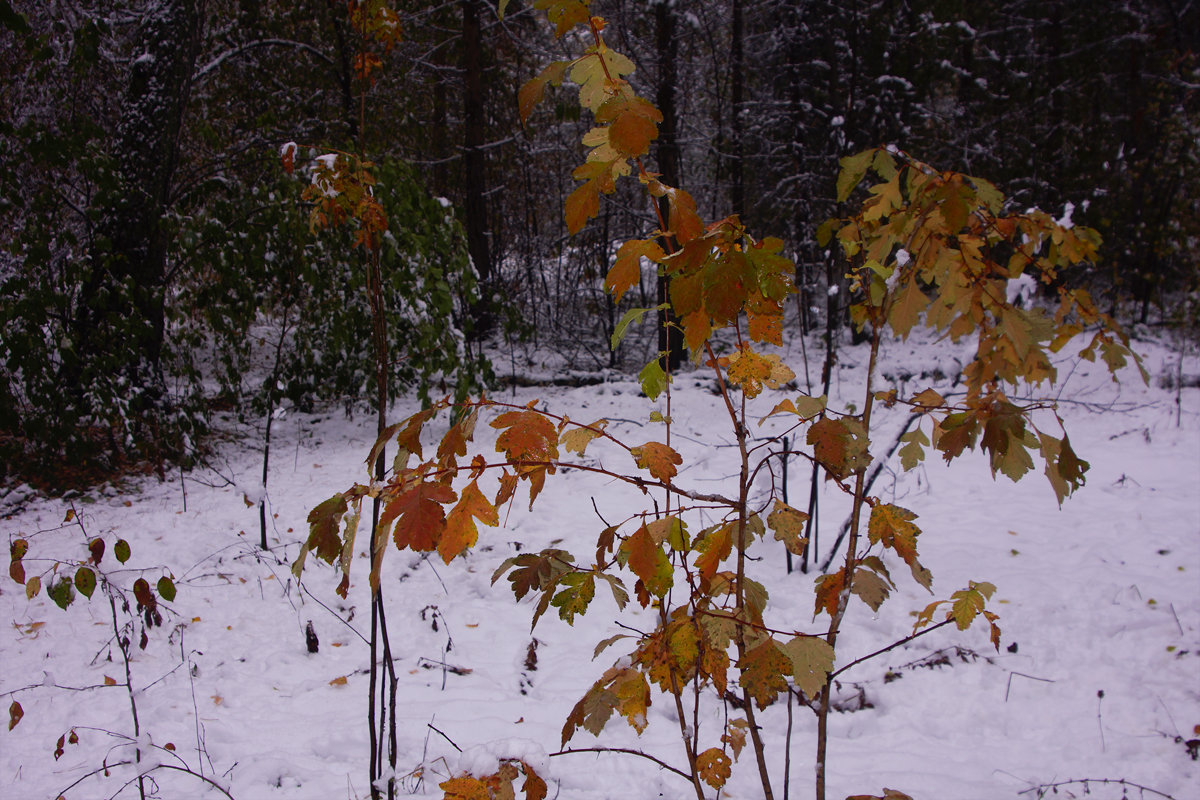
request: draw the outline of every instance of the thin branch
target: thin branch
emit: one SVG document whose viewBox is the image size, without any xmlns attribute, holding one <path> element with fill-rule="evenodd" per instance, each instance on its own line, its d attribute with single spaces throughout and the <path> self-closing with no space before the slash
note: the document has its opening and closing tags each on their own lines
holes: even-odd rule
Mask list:
<svg viewBox="0 0 1200 800">
<path fill-rule="evenodd" d="M 595 747 L 593 748 L 566 748 L 548 755 L 552 757 L 569 754 L 590 752 L 603 753 L 621 753 L 638 756 L 653 761 L 661 767 L 691 782 L 693 777 L 683 771 L 649 754 L 639 750 L 614 747 Z"/>
<path fill-rule="evenodd" d="M 843 672 L 858 664 L 862 663 L 884 653 L 934 631 L 955 621 L 952 617 L 930 627 L 926 628 L 876 651 L 853 661 L 833 672 L 828 676 L 830 681 Z"/>
</svg>

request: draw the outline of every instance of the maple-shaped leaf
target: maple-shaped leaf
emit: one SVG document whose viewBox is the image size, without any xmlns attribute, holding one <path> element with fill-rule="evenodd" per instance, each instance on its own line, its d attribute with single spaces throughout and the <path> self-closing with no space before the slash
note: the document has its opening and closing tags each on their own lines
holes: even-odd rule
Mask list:
<svg viewBox="0 0 1200 800">
<path fill-rule="evenodd" d="M 676 240 L 681 245 L 685 245 L 689 242 L 703 235 L 705 226 L 697 213 L 697 206 L 693 197 L 684 190 L 672 188 L 668 191 L 669 207 L 669 218 L 668 225 Z"/>
<path fill-rule="evenodd" d="M 639 468 L 648 470 L 653 477 L 665 483 L 669 483 L 677 473 L 677 466 L 682 463 L 682 456 L 672 448 L 664 444 L 652 441 L 641 446 L 631 447 L 630 452 Z"/>
<path fill-rule="evenodd" d="M 613 294 L 616 302 L 620 302 L 627 290 L 641 282 L 641 259 L 646 258 L 655 263 L 659 262 L 666 256 L 661 247 L 654 239 L 625 241 L 619 248 L 613 265 L 605 279 L 605 289 Z"/>
<path fill-rule="evenodd" d="M 464 457 L 467 451 L 467 444 L 473 440 L 474 429 L 478 419 L 478 410 L 473 408 L 449 428 L 439 444 L 437 453 L 439 464 L 454 465 L 457 457 Z"/>
<path fill-rule="evenodd" d="M 891 303 L 888 312 L 888 323 L 896 334 L 905 340 L 917 322 L 921 314 L 929 306 L 929 300 L 914 280 L 909 280 L 904 283 Z"/>
<path fill-rule="evenodd" d="M 491 796 L 485 783 L 477 778 L 470 775 L 465 774 L 450 779 L 438 785 L 444 792 L 443 800 L 491 800 Z"/>
<path fill-rule="evenodd" d="M 582 230 L 589 220 L 599 214 L 599 201 L 600 185 L 595 181 L 589 181 L 575 188 L 567 198 L 564 205 L 564 217 L 569 232 L 573 235 Z"/>
<path fill-rule="evenodd" d="M 533 109 L 542 99 L 548 83 L 557 86 L 561 85 L 572 62 L 558 61 L 547 65 L 539 74 L 522 85 L 518 93 L 518 105 L 522 125 L 525 125 Z"/>
<path fill-rule="evenodd" d="M 638 379 L 644 394 L 652 401 L 656 400 L 666 389 L 669 382 L 669 377 L 663 369 L 660 361 L 656 358 L 650 362 L 639 372 Z"/>
<path fill-rule="evenodd" d="M 559 439 L 559 445 L 568 452 L 575 452 L 582 456 L 585 452 L 587 445 L 594 439 L 604 435 L 603 431 L 608 424 L 607 420 L 601 419 L 588 426 L 583 426 L 572 428 L 563 432 Z"/>
<path fill-rule="evenodd" d="M 698 539 L 696 547 L 702 554 L 697 558 L 695 564 L 703 580 L 710 582 L 715 575 L 720 562 L 729 557 L 732 551 L 733 538 L 732 534 L 734 523 L 724 523 L 702 532 Z"/>
<path fill-rule="evenodd" d="M 692 353 L 699 353 L 712 334 L 711 319 L 706 311 L 698 309 L 682 317 L 680 323 L 684 333 L 684 344 Z"/>
<path fill-rule="evenodd" d="M 728 382 L 741 388 L 748 398 L 757 397 L 765 387 L 777 389 L 795 377 L 795 373 L 783 363 L 777 354 L 760 354 L 745 346 L 725 359 Z"/>
<path fill-rule="evenodd" d="M 556 26 L 556 37 L 560 38 L 578 24 L 586 24 L 590 17 L 588 0 L 534 0 L 534 8 L 546 11 L 548 20 Z"/>
<path fill-rule="evenodd" d="M 709 259 L 703 269 L 703 287 L 705 308 L 717 326 L 733 323 L 741 312 L 749 296 L 751 284 L 757 280 L 749 261 L 743 252 L 735 250 L 728 250 Z"/>
<path fill-rule="evenodd" d="M 720 749 L 714 747 L 699 753 L 696 757 L 696 767 L 697 773 L 702 780 L 714 789 L 719 789 L 725 785 L 731 775 L 732 760 Z"/>
<path fill-rule="evenodd" d="M 346 497 L 341 493 L 319 504 L 311 510 L 307 518 L 310 528 L 310 534 L 302 550 L 303 554 L 314 550 L 318 557 L 331 564 L 337 559 L 341 551 L 342 542 L 338 534 L 340 523 L 348 508 Z M 302 568 L 303 561 L 299 557 L 293 569 L 294 573 L 297 567 Z"/>
<path fill-rule="evenodd" d="M 884 547 L 891 548 L 910 566 L 917 558 L 916 540 L 921 530 L 911 522 L 917 518 L 916 514 L 906 509 L 890 504 L 877 503 L 872 509 L 868 525 L 868 534 L 872 544 L 882 543 Z"/>
<path fill-rule="evenodd" d="M 821 611 L 825 611 L 831 617 L 836 616 L 841 594 L 845 586 L 845 567 L 836 572 L 820 576 L 816 579 L 814 619 Z"/>
<path fill-rule="evenodd" d="M 987 600 L 995 593 L 995 587 L 992 583 L 970 581 L 967 589 L 956 591 L 951 596 L 951 614 L 959 630 L 966 630 L 978 615 L 983 611 Z"/>
<path fill-rule="evenodd" d="M 875 148 L 857 154 L 845 157 L 840 160 L 841 170 L 838 175 L 836 188 L 838 202 L 845 202 L 853 190 L 865 176 L 875 157 Z"/>
<path fill-rule="evenodd" d="M 627 566 L 640 580 L 650 594 L 659 597 L 663 597 L 673 584 L 673 571 L 669 560 L 661 547 L 655 543 L 644 525 L 621 545 L 621 550 L 627 554 Z"/>
<path fill-rule="evenodd" d="M 749 694 L 761 710 L 773 702 L 780 692 L 787 689 L 786 675 L 792 673 L 792 662 L 773 639 L 768 637 L 755 647 L 747 650 L 737 665 L 740 671 L 739 683 Z"/>
<path fill-rule="evenodd" d="M 493 528 L 499 523 L 497 510 L 487 499 L 478 488 L 477 481 L 472 480 L 463 490 L 458 502 L 447 515 L 445 528 L 437 543 L 437 549 L 439 554 L 447 564 L 464 551 L 475 544 L 478 538 L 478 530 L 475 524 L 475 519 Z"/>
<path fill-rule="evenodd" d="M 520 762 L 526 778 L 522 784 L 522 790 L 525 795 L 525 800 L 545 800 L 548 790 L 547 784 L 534 770 L 530 765 L 523 761 Z"/>
<path fill-rule="evenodd" d="M 943 453 L 944 460 L 949 463 L 965 450 L 974 448 L 979 428 L 978 416 L 971 412 L 954 412 L 935 424 L 933 441 L 934 447 Z"/>
<path fill-rule="evenodd" d="M 569 624 L 573 625 L 574 615 L 585 613 L 595 595 L 595 576 L 589 572 L 579 572 L 566 575 L 558 584 L 564 587 L 552 598 L 551 605 L 559 609 L 560 618 Z"/>
<path fill-rule="evenodd" d="M 599 736 L 617 706 L 618 696 L 603 685 L 607 682 L 603 676 L 577 703 L 568 716 L 563 728 L 561 742 L 564 747 L 580 725 L 595 736 Z"/>
<path fill-rule="evenodd" d="M 505 454 L 508 459 L 518 465 L 518 475 L 530 481 L 530 506 L 544 484 L 545 476 L 556 471 L 553 462 L 558 456 L 558 431 L 546 417 L 532 410 L 505 412 L 491 422 L 491 426 L 502 430 L 497 439 L 496 450 Z"/>
<path fill-rule="evenodd" d="M 434 550 L 447 524 L 444 506 L 455 501 L 458 497 L 451 487 L 445 484 L 432 481 L 416 481 L 389 501 L 379 523 L 383 526 L 386 518 L 396 518 L 393 538 L 398 549 L 408 548 L 421 552 Z"/>
<path fill-rule="evenodd" d="M 748 298 L 745 309 L 747 317 L 747 325 L 749 337 L 753 341 L 782 346 L 782 334 L 784 315 L 782 307 L 777 302 L 764 299 L 761 295 L 752 293 Z"/>
<path fill-rule="evenodd" d="M 772 512 L 768 515 L 767 523 L 770 528 L 775 531 L 775 539 L 783 542 L 787 550 L 795 555 L 802 555 L 807 541 L 803 534 L 809 515 L 776 499 Z"/>
<path fill-rule="evenodd" d="M 926 457 L 924 448 L 930 444 L 929 439 L 919 427 L 914 430 L 903 434 L 899 440 L 903 445 L 898 452 L 901 459 L 902 470 L 908 471 L 916 467 Z"/>
<path fill-rule="evenodd" d="M 609 140 L 612 146 L 623 155 L 631 157 L 642 156 L 649 152 L 650 143 L 659 137 L 658 123 L 662 121 L 662 114 L 651 104 L 643 98 L 618 96 L 604 103 L 596 115 L 597 122 L 609 122 Z"/>
<path fill-rule="evenodd" d="M 791 662 L 791 671 L 796 685 L 809 698 L 816 697 L 825 686 L 835 661 L 834 649 L 823 638 L 811 636 L 797 636 L 780 646 L 782 650 Z"/>
<path fill-rule="evenodd" d="M 867 451 L 867 440 L 860 423 L 849 418 L 843 419 L 833 419 L 828 417 L 817 421 L 810 427 L 806 437 L 807 443 L 814 446 L 814 456 L 834 477 L 843 478 L 859 469 L 865 468 L 871 459 Z"/>
<path fill-rule="evenodd" d="M 891 587 L 885 579 L 871 570 L 860 568 L 856 570 L 851 592 L 860 598 L 874 611 L 878 611 L 882 604 L 890 594 Z"/>
</svg>

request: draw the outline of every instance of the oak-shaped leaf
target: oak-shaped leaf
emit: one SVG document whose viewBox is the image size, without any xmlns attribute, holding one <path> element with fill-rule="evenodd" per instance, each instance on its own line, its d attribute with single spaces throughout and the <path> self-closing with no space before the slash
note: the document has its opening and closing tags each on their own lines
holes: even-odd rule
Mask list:
<svg viewBox="0 0 1200 800">
<path fill-rule="evenodd" d="M 712 747 L 696 755 L 696 765 L 697 773 L 702 780 L 714 789 L 719 789 L 725 785 L 731 775 L 732 760 L 720 748 Z"/>
<path fill-rule="evenodd" d="M 786 675 L 792 673 L 792 661 L 781 649 L 773 638 L 767 637 L 758 645 L 746 651 L 737 664 L 740 671 L 739 683 L 749 694 L 761 710 L 773 702 L 780 692 L 787 689 Z"/>
<path fill-rule="evenodd" d="M 841 593 L 845 586 L 845 569 L 844 567 L 835 572 L 820 576 L 816 579 L 814 618 L 824 610 L 831 617 L 836 616 Z"/>
<path fill-rule="evenodd" d="M 648 470 L 653 477 L 664 483 L 669 483 L 677 473 L 677 466 L 683 462 L 680 454 L 672 448 L 664 444 L 652 441 L 642 445 L 631 448 L 630 452 L 639 468 Z"/>
<path fill-rule="evenodd" d="M 783 651 L 791 662 L 791 671 L 796 685 L 809 698 L 816 697 L 827 683 L 828 675 L 833 669 L 835 657 L 834 649 L 823 638 L 811 636 L 797 636 L 780 646 Z"/>
</svg>

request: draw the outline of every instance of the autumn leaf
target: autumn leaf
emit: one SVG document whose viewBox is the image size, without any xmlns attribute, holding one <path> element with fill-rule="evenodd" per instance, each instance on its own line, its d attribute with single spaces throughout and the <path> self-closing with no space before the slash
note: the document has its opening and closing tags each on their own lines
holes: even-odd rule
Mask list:
<svg viewBox="0 0 1200 800">
<path fill-rule="evenodd" d="M 742 348 L 727 358 L 727 377 L 730 383 L 741 388 L 748 398 L 758 397 L 764 387 L 777 389 L 795 377 L 795 373 L 783 363 L 777 354 L 760 354 L 748 348 Z"/>
<path fill-rule="evenodd" d="M 901 459 L 902 470 L 908 471 L 916 467 L 925 457 L 925 447 L 929 445 L 930 441 L 920 428 L 918 428 L 902 435 L 899 440 L 903 445 L 898 452 Z"/>
<path fill-rule="evenodd" d="M 866 437 L 861 433 L 861 424 L 853 424 L 855 420 L 823 418 L 811 425 L 805 440 L 814 447 L 814 456 L 834 477 L 843 478 L 866 466 L 871 459 L 867 451 Z"/>
<path fill-rule="evenodd" d="M 454 502 L 458 497 L 451 487 L 434 481 L 416 481 L 388 501 L 379 523 L 383 531 L 392 519 L 396 520 L 393 538 L 398 549 L 410 548 L 415 551 L 423 552 L 435 549 L 446 525 L 444 505 Z"/>
<path fill-rule="evenodd" d="M 587 23 L 589 18 L 588 0 L 535 0 L 533 4 L 536 9 L 546 11 L 549 21 L 556 25 L 556 37 L 561 37 L 578 24 Z"/>
<path fill-rule="evenodd" d="M 706 530 L 697 543 L 697 547 L 701 552 L 695 563 L 703 579 L 709 581 L 714 577 L 720 562 L 729 557 L 732 551 L 732 537 L 733 523 L 725 523 Z"/>
<path fill-rule="evenodd" d="M 696 767 L 697 773 L 702 780 L 714 789 L 720 789 L 727 781 L 731 775 L 732 760 L 719 748 L 714 747 L 704 751 L 696 756 Z"/>
<path fill-rule="evenodd" d="M 488 526 L 494 527 L 499 524 L 498 512 L 478 488 L 477 480 L 473 480 L 463 490 L 458 502 L 447 516 L 445 528 L 437 543 L 437 549 L 439 554 L 447 564 L 464 551 L 475 544 L 478 538 L 478 530 L 475 524 L 476 519 Z"/>
<path fill-rule="evenodd" d="M 564 587 L 552 598 L 551 605 L 559 609 L 559 615 L 561 619 L 569 624 L 573 625 L 575 615 L 585 613 L 595 595 L 595 575 L 589 572 L 579 572 L 569 574 L 562 578 L 559 585 Z"/>
<path fill-rule="evenodd" d="M 664 444 L 652 441 L 641 446 L 631 447 L 630 452 L 639 468 L 648 470 L 653 477 L 665 483 L 669 483 L 677 474 L 676 466 L 682 463 L 682 456 L 672 448 Z"/>
<path fill-rule="evenodd" d="M 581 231 L 588 221 L 599 214 L 599 201 L 600 185 L 594 180 L 580 185 L 567 197 L 564 207 L 564 217 L 569 232 L 573 235 Z"/>
<path fill-rule="evenodd" d="M 673 584 L 673 571 L 669 560 L 661 547 L 655 543 L 644 525 L 637 532 L 622 544 L 621 549 L 627 556 L 627 566 L 642 582 L 648 592 L 657 597 L 663 597 Z"/>
<path fill-rule="evenodd" d="M 845 202 L 853 190 L 863 179 L 875 156 L 875 150 L 871 149 L 840 159 L 841 170 L 838 175 L 836 188 L 838 202 Z"/>
<path fill-rule="evenodd" d="M 780 692 L 787 689 L 787 682 L 784 676 L 792 672 L 792 662 L 772 638 L 766 638 L 762 643 L 746 652 L 737 665 L 741 672 L 739 683 L 755 701 L 761 710 L 773 702 Z"/>
<path fill-rule="evenodd" d="M 911 522 L 918 516 L 906 509 L 890 504 L 877 503 L 872 509 L 868 525 L 869 540 L 873 544 L 882 543 L 884 547 L 892 548 L 910 567 L 917 558 L 916 540 L 921 530 Z"/>
<path fill-rule="evenodd" d="M 835 658 L 834 648 L 827 643 L 823 638 L 811 636 L 797 636 L 779 647 L 791 662 L 791 670 L 796 686 L 810 698 L 816 697 L 827 683 L 828 674 L 832 671 Z"/>
<path fill-rule="evenodd" d="M 623 243 L 618 250 L 614 263 L 605 280 L 605 289 L 613 294 L 616 302 L 620 302 L 627 290 L 641 282 L 641 258 L 646 258 L 653 262 L 659 262 L 666 256 L 656 240 L 630 240 Z"/>
<path fill-rule="evenodd" d="M 76 572 L 74 578 L 74 583 L 75 587 L 81 594 L 90 599 L 97 585 L 97 581 L 95 573 L 91 568 L 85 567 L 80 567 Z"/>
<path fill-rule="evenodd" d="M 310 533 L 302 552 L 315 551 L 318 557 L 331 565 L 341 552 L 341 540 L 338 534 L 340 523 L 348 508 L 346 497 L 341 493 L 322 502 L 312 509 L 307 518 L 310 528 Z M 298 558 L 293 570 L 298 576 L 297 567 L 302 568 L 303 561 Z M 116 556 L 120 559 L 119 550 Z"/>
<path fill-rule="evenodd" d="M 10 705 L 9 712 L 10 720 L 9 718 L 8 729 L 10 732 L 20 722 L 24 715 L 23 709 L 19 702 L 13 700 Z"/>
<path fill-rule="evenodd" d="M 490 800 L 491 796 L 485 784 L 475 777 L 468 775 L 463 775 L 446 780 L 438 785 L 444 792 L 443 800 Z"/>
<path fill-rule="evenodd" d="M 776 499 L 772 512 L 768 515 L 767 523 L 770 528 L 775 531 L 775 539 L 784 543 L 788 551 L 795 555 L 802 555 L 808 540 L 803 536 L 805 524 L 810 516 L 806 513 L 798 510 Z"/>
<path fill-rule="evenodd" d="M 564 431 L 559 440 L 559 445 L 568 452 L 575 452 L 582 456 L 585 452 L 587 445 L 594 439 L 604 435 L 603 431 L 608 424 L 607 420 L 601 419 L 588 426 L 580 426 Z"/>
<path fill-rule="evenodd" d="M 554 426 L 544 415 L 532 410 L 504 412 L 489 424 L 493 427 L 502 430 L 497 439 L 496 450 L 504 454 L 510 460 L 517 463 L 530 461 L 543 462 L 557 458 L 558 454 L 557 446 L 558 434 Z"/>
<path fill-rule="evenodd" d="M 845 585 L 845 567 L 836 572 L 820 576 L 816 581 L 814 618 L 823 610 L 831 617 L 836 616 L 837 611 L 840 600 L 840 595 Z"/>
<path fill-rule="evenodd" d="M 563 61 L 549 63 L 539 74 L 522 85 L 518 93 L 518 105 L 522 125 L 526 124 L 533 108 L 542 100 L 547 83 L 557 86 L 561 85 L 571 62 Z"/>
<path fill-rule="evenodd" d="M 669 379 L 658 358 L 652 360 L 639 372 L 638 379 L 644 394 L 652 401 L 656 400 L 666 389 Z"/>
<path fill-rule="evenodd" d="M 679 245 L 684 245 L 704 234 L 704 226 L 703 222 L 697 213 L 697 206 L 693 197 L 684 190 L 672 188 L 668 190 L 669 206 L 669 227 Z"/>
</svg>

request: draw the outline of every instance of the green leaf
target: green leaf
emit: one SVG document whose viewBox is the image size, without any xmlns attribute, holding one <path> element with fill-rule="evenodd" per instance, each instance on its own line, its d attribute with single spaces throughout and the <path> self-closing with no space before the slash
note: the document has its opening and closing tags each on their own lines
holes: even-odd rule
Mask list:
<svg viewBox="0 0 1200 800">
<path fill-rule="evenodd" d="M 926 457 L 924 448 L 930 444 L 928 437 L 919 427 L 918 428 L 901 436 L 899 441 L 905 444 L 899 449 L 899 453 L 903 470 L 908 471 L 916 467 Z"/>
<path fill-rule="evenodd" d="M 47 585 L 46 590 L 47 594 L 60 608 L 65 610 L 74 600 L 74 592 L 72 581 L 68 578 L 64 577 Z"/>
<path fill-rule="evenodd" d="M 176 588 L 172 580 L 167 576 L 163 576 L 157 581 L 156 588 L 159 595 L 167 602 L 172 602 L 176 595 Z"/>
<path fill-rule="evenodd" d="M 560 618 L 569 624 L 573 625 L 574 615 L 585 613 L 595 593 L 595 584 L 594 575 L 588 571 L 566 575 L 559 584 L 566 586 L 553 597 L 551 604 L 559 610 Z"/>
<path fill-rule="evenodd" d="M 74 584 L 76 589 L 86 597 L 90 599 L 96 587 L 97 581 L 95 573 L 93 570 L 87 567 L 80 567 L 76 572 L 74 578 Z"/>
<path fill-rule="evenodd" d="M 648 363 L 640 372 L 638 378 L 644 393 L 651 401 L 656 400 L 667 387 L 668 379 L 659 361 L 655 359 Z"/>
<path fill-rule="evenodd" d="M 837 202 L 845 202 L 853 190 L 862 180 L 875 157 L 876 149 L 870 149 L 854 155 L 845 157 L 840 160 L 841 169 L 837 181 Z"/>
<path fill-rule="evenodd" d="M 119 562 L 123 564 L 127 562 L 131 555 L 130 545 L 123 539 L 118 539 L 114 546 L 113 551 L 115 557 Z"/>
<path fill-rule="evenodd" d="M 639 320 L 646 314 L 657 309 L 655 306 L 651 308 L 632 308 L 626 311 L 615 327 L 611 339 L 611 349 L 616 350 L 626 335 L 629 327 L 632 323 Z"/>
</svg>

